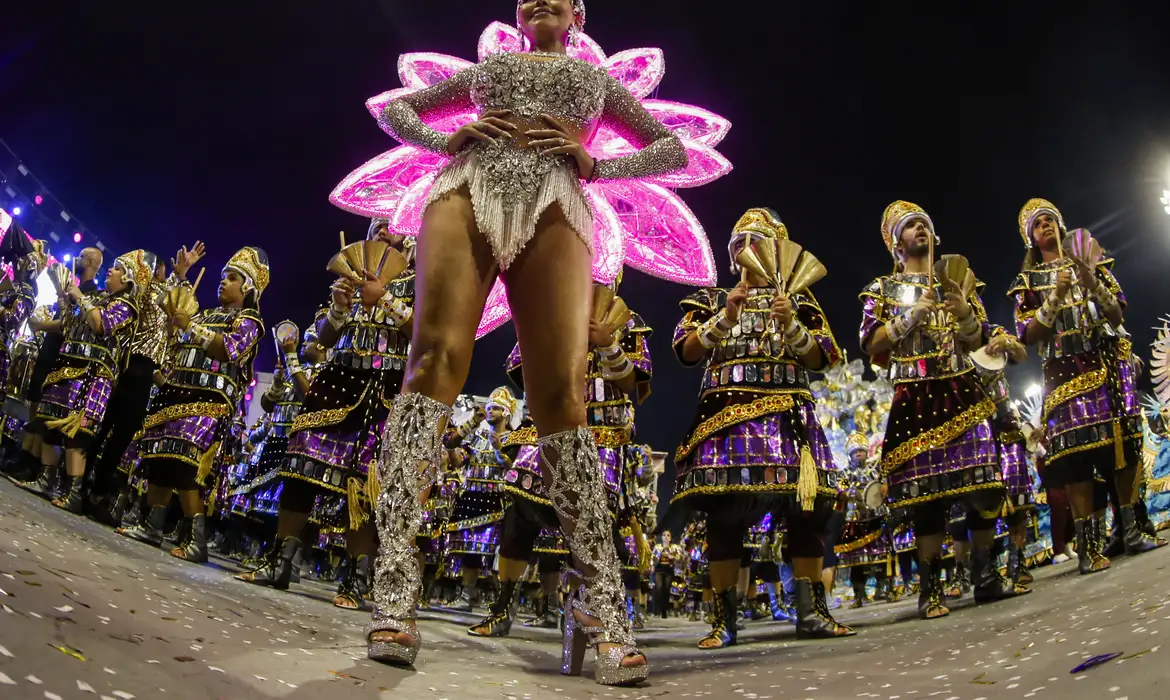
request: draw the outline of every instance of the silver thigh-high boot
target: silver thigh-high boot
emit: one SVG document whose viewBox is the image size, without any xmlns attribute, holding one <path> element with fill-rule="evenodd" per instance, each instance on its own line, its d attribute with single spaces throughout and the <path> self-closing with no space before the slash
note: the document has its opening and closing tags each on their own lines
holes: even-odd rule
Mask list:
<svg viewBox="0 0 1170 700">
<path fill-rule="evenodd" d="M 413 665 L 422 640 L 416 623 L 416 608 L 421 587 L 421 573 L 415 539 L 422 522 L 422 510 L 418 494 L 434 481 L 441 458 L 439 425 L 452 415 L 451 407 L 419 394 L 397 396 L 387 422 L 377 463 L 380 491 L 376 499 L 375 510 L 380 546 L 376 566 L 374 590 L 374 611 L 366 632 L 369 659 L 400 665 Z M 371 639 L 376 632 L 405 633 L 413 639 L 412 645 Z"/>
<path fill-rule="evenodd" d="M 562 674 L 579 676 L 587 645 L 597 650 L 595 681 L 605 685 L 627 685 L 640 682 L 648 677 L 648 664 L 623 668 L 622 661 L 630 656 L 643 656 L 637 648 L 625 604 L 625 591 L 622 583 L 602 470 L 592 432 L 586 427 L 542 437 L 539 441 L 542 459 L 547 466 L 555 465 L 549 495 L 569 544 L 574 563 L 584 579 L 584 584 L 566 601 Z M 586 624 L 576 618 L 575 611 L 596 619 L 597 624 Z M 600 644 L 615 644 L 604 655 L 600 650 Z"/>
</svg>

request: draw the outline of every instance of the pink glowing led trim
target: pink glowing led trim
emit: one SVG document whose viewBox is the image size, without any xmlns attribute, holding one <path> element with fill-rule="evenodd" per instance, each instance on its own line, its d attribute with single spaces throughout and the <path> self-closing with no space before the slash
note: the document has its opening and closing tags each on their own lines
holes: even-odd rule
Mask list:
<svg viewBox="0 0 1170 700">
<path fill-rule="evenodd" d="M 714 259 L 702 225 L 673 189 L 703 186 L 729 173 L 733 165 L 715 149 L 732 127 L 728 120 L 699 106 L 650 98 L 665 74 L 665 59 L 660 48 L 633 48 L 608 56 L 591 37 L 581 33 L 568 51 L 571 56 L 601 66 L 641 101 L 648 111 L 682 141 L 690 160 L 684 170 L 644 180 L 586 184 L 585 193 L 594 211 L 594 279 L 611 282 L 624 264 L 668 281 L 697 286 L 713 285 L 718 279 Z M 381 154 L 348 175 L 330 194 L 332 204 L 359 215 L 388 217 L 392 230 L 409 235 L 419 234 L 425 201 L 432 183 L 448 158 L 403 145 Z M 463 59 L 439 53 L 421 52 L 401 55 L 397 68 L 403 86 L 367 99 L 366 107 L 376 119 L 391 100 L 440 82 L 473 64 Z M 528 51 L 527 42 L 517 28 L 495 21 L 480 36 L 476 52 L 480 61 L 496 53 Z M 511 318 L 504 285 L 498 279 L 489 294 L 477 338 L 497 328 Z M 605 159 L 631 154 L 636 149 L 612 130 L 602 127 L 586 146 L 593 156 Z M 472 111 L 427 121 L 431 127 L 448 134 L 477 118 Z"/>
</svg>

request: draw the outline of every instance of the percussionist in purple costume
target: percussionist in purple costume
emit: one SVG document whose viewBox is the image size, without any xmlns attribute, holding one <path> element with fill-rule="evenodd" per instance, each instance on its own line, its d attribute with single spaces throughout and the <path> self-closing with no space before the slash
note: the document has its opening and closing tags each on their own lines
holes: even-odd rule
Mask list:
<svg viewBox="0 0 1170 700">
<path fill-rule="evenodd" d="M 135 250 L 118 258 L 107 274 L 106 290 L 92 298 L 85 296 L 78 286 L 70 283 L 65 293 L 70 305 L 62 314 L 64 339 L 55 365 L 45 380 L 32 428 L 43 436 L 45 444 L 64 446 L 66 471 L 70 481 L 67 493 L 52 502 L 57 506 L 79 514 L 84 508 L 83 492 L 86 456 L 104 419 L 111 392 L 123 366 L 123 359 L 135 327 L 139 309 L 153 273 L 154 255 L 141 250 Z"/>
<path fill-rule="evenodd" d="M 170 553 L 174 557 L 193 562 L 207 561 L 207 517 L 201 487 L 214 484 L 213 472 L 221 446 L 229 437 L 233 420 L 251 382 L 258 339 L 265 333 L 257 305 L 270 277 L 267 254 L 260 248 L 246 247 L 235 253 L 224 267 L 218 289 L 218 306 L 190 315 L 184 304 L 162 304 L 179 336 L 173 347 L 171 368 L 161 389 L 153 398 L 137 444 L 138 459 L 148 471 L 147 502 L 150 510 L 145 522 L 119 530 L 121 534 L 159 547 L 162 541 L 162 530 L 172 493 L 177 491 L 184 518 L 190 522 L 181 531 L 188 534 Z"/>
<path fill-rule="evenodd" d="M 1166 544 L 1141 531 L 1135 515 L 1142 448 L 1142 419 L 1135 393 L 1131 342 L 1122 326 L 1125 296 L 1109 269 L 1113 259 L 1076 249 L 1093 247 L 1088 231 L 1078 230 L 1062 244 L 1067 229 L 1059 210 L 1048 200 L 1030 199 L 1018 215 L 1019 229 L 1027 250 L 1023 269 L 1008 294 L 1015 300 L 1017 336 L 1028 345 L 1038 345 L 1045 376 L 1043 413 L 1047 451 L 1043 485 L 1066 488 L 1074 518 L 1080 573 L 1085 574 L 1107 570 L 1111 564 L 1102 551 L 1103 520 L 1093 514 L 1093 478 L 1114 479 L 1119 500 L 1124 550 L 1131 554 L 1145 552 Z"/>
<path fill-rule="evenodd" d="M 996 520 L 1003 506 L 1005 494 L 995 434 L 990 423 L 996 408 L 980 386 L 967 353 L 983 346 L 989 334 L 983 303 L 973 289 L 966 297 L 958 283 L 947 279 L 951 287 L 943 289 L 932 268 L 934 225 L 925 211 L 911 202 L 897 201 L 886 207 L 881 226 L 884 241 L 895 262 L 894 273 L 875 279 L 860 295 L 864 308 L 860 333 L 861 346 L 875 364 L 888 368 L 895 391 L 884 440 L 880 470 L 887 485 L 887 496 L 892 512 L 910 515 L 916 535 L 920 579 L 919 616 L 929 620 L 949 615 L 939 575 L 944 537 L 951 505 L 960 498 L 967 511 L 967 528 L 972 532 L 972 574 L 976 602 L 989 602 L 1028 592 L 1003 578 L 990 558 Z"/>
<path fill-rule="evenodd" d="M 660 530 L 707 513 L 707 550 L 715 612 L 712 631 L 698 643 L 705 650 L 736 644 L 736 589 L 747 531 L 770 512 L 786 519 L 785 545 L 794 562 L 798 634 L 803 637 L 830 638 L 854 634 L 849 627 L 838 624 L 828 612 L 825 588 L 821 580 L 824 551 L 822 532 L 838 498 L 838 475 L 809 390 L 809 372 L 822 371 L 840 361 L 841 353 L 816 299 L 807 291 L 790 295 L 778 293 L 775 283 L 744 267 L 740 284 L 733 289 L 702 289 L 680 302 L 685 314 L 675 331 L 673 347 L 684 366 L 703 365 L 699 410 L 675 456 L 677 479 L 671 507 Z M 758 208 L 748 210 L 735 225 L 728 249 L 733 272 L 742 272 L 736 258 L 749 247 L 776 258 L 780 242 L 787 242 L 789 232 L 773 210 Z"/>
</svg>

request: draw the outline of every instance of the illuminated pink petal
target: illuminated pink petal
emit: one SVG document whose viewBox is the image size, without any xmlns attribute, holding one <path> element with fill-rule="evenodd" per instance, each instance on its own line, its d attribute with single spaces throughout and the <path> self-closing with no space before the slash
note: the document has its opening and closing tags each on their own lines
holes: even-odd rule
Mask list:
<svg viewBox="0 0 1170 700">
<path fill-rule="evenodd" d="M 594 210 L 594 239 L 593 280 L 608 283 L 613 281 L 623 266 L 625 257 L 622 222 L 605 198 L 604 194 L 593 185 L 586 187 L 586 196 Z"/>
<path fill-rule="evenodd" d="M 604 52 L 598 44 L 590 37 L 586 33 L 582 33 L 577 36 L 577 42 L 568 44 L 567 51 L 568 55 L 594 64 L 601 65 L 605 62 L 606 56 Z"/>
<path fill-rule="evenodd" d="M 392 100 L 416 91 L 416 88 L 396 88 L 382 93 L 367 100 L 365 104 L 367 109 L 375 119 L 378 119 L 386 105 Z"/>
<path fill-rule="evenodd" d="M 434 182 L 437 172 L 432 172 L 421 177 L 410 185 L 402 195 L 390 220 L 390 225 L 393 230 L 405 235 L 417 235 L 421 228 L 422 216 L 430 189 Z"/>
<path fill-rule="evenodd" d="M 12 222 L 12 218 L 7 211 L 0 209 L 0 241 L 3 241 L 3 234 L 7 232 Z"/>
<path fill-rule="evenodd" d="M 714 147 L 720 143 L 731 128 L 730 121 L 719 115 L 697 106 L 688 104 L 664 100 L 650 99 L 642 101 L 642 105 L 658 120 L 679 137 Z"/>
<path fill-rule="evenodd" d="M 497 278 L 489 293 L 476 335 L 477 340 L 503 325 L 511 318 L 510 307 L 508 306 L 506 290 L 501 280 Z"/>
<path fill-rule="evenodd" d="M 604 66 L 609 74 L 629 90 L 631 94 L 640 99 L 646 97 L 657 87 L 665 73 L 665 63 L 663 52 L 656 48 L 637 48 L 619 52 L 606 59 Z"/>
<path fill-rule="evenodd" d="M 507 52 L 514 53 L 523 51 L 525 40 L 518 28 L 496 21 L 491 23 L 481 34 L 478 45 L 478 57 L 480 61 L 494 54 Z"/>
<path fill-rule="evenodd" d="M 330 194 L 329 200 L 338 207 L 363 216 L 392 216 L 408 188 L 421 178 L 438 170 L 447 159 L 443 157 L 407 146 L 400 146 L 375 157 L 348 175 Z"/>
<path fill-rule="evenodd" d="M 680 188 L 697 187 L 711 182 L 725 175 L 732 170 L 732 165 L 728 159 L 711 147 L 688 140 L 681 139 L 688 156 L 688 166 L 682 170 L 650 178 L 650 181 L 672 188 Z"/>
<path fill-rule="evenodd" d="M 398 61 L 398 73 L 403 86 L 408 88 L 419 89 L 439 83 L 460 71 L 473 65 L 467 60 L 439 53 L 421 52 L 401 54 Z"/>
<path fill-rule="evenodd" d="M 598 184 L 622 222 L 625 233 L 626 264 L 650 275 L 674 282 L 700 286 L 710 286 L 716 284 L 717 276 L 713 254 L 702 225 L 681 199 L 671 191 L 656 184 L 632 181 L 617 181 Z"/>
</svg>

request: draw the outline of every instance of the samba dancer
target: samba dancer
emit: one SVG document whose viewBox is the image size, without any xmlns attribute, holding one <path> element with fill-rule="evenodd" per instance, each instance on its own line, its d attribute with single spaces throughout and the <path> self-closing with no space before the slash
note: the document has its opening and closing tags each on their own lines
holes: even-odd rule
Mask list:
<svg viewBox="0 0 1170 700">
<path fill-rule="evenodd" d="M 372 470 L 376 445 L 393 400 L 401 386 L 409 342 L 415 279 L 410 245 L 403 236 L 390 234 L 385 219 L 372 219 L 366 239 L 387 243 L 405 259 L 406 267 L 385 285 L 372 274 L 358 285 L 343 277 L 333 284 L 331 304 L 316 342 L 320 347 L 332 350 L 332 356 L 314 379 L 292 427 L 285 460 L 276 474 L 283 480 L 276 540 L 262 565 L 235 578 L 286 590 L 292 574 L 292 563 L 301 547 L 304 528 L 314 512 L 329 514 L 327 520 L 340 517 L 340 521 L 320 524 L 345 531 L 347 565 L 332 604 L 345 609 L 359 609 L 364 598 L 359 556 L 373 556 L 377 546 L 371 507 L 379 489 L 376 472 Z M 285 354 L 285 362 L 294 375 L 304 371 L 296 354 Z"/>
<path fill-rule="evenodd" d="M 788 230 L 771 209 L 749 209 L 735 225 L 728 247 L 733 272 L 742 272 L 741 282 L 733 289 L 704 289 L 685 298 L 680 305 L 686 313 L 675 331 L 673 347 L 685 366 L 704 365 L 699 410 L 675 456 L 678 473 L 668 521 L 703 511 L 707 517 L 707 547 L 715 614 L 711 632 L 698 643 L 701 649 L 714 649 L 736 644 L 736 589 L 746 532 L 768 513 L 786 518 L 786 547 L 793 558 L 798 636 L 818 638 L 852 635 L 851 628 L 837 623 L 828 611 L 822 575 L 824 548 L 821 534 L 838 495 L 838 475 L 809 390 L 809 372 L 821 371 L 839 362 L 842 356 L 817 300 L 804 288 L 793 294 L 780 293 L 775 281 L 761 277 L 760 270 L 740 269 L 740 254 L 762 250 L 775 261 L 780 241 L 788 242 Z"/>
<path fill-rule="evenodd" d="M 968 353 L 984 345 L 987 321 L 982 302 L 973 289 L 965 296 L 959 280 L 946 280 L 951 286 L 940 290 L 933 268 L 934 225 L 927 213 L 915 204 L 898 200 L 886 207 L 881 224 L 882 237 L 895 263 L 894 273 L 876 279 L 862 291 L 863 315 L 860 332 L 862 348 L 876 365 L 888 368 L 895 392 L 882 449 L 881 473 L 887 484 L 889 508 L 910 511 L 916 538 L 920 581 L 919 616 L 927 620 L 947 615 L 940 578 L 943 545 L 951 504 L 960 499 L 967 514 L 967 528 L 972 534 L 972 573 L 976 602 L 990 602 L 1028 591 L 1004 580 L 991 560 L 996 520 L 1006 495 L 991 420 L 996 408 L 977 382 Z"/>
<path fill-rule="evenodd" d="M 1122 326 L 1126 299 L 1110 269 L 1113 259 L 1089 251 L 1095 241 L 1082 229 L 1075 232 L 1071 240 L 1087 250 L 1065 251 L 1060 240 L 1068 233 L 1060 211 L 1048 200 L 1030 199 L 1017 216 L 1026 251 L 1023 268 L 1009 292 L 1015 303 L 1017 336 L 1028 345 L 1037 345 L 1044 365 L 1044 415 L 1047 453 L 1042 474 L 1045 487 L 1065 487 L 1074 518 L 1080 572 L 1085 575 L 1110 568 L 1097 530 L 1104 531 L 1103 518 L 1094 514 L 1094 476 L 1113 480 L 1119 500 L 1124 550 L 1131 555 L 1149 551 L 1165 544 L 1142 531 L 1135 516 L 1141 458 L 1142 420 L 1135 392 L 1131 340 Z"/>
<path fill-rule="evenodd" d="M 119 530 L 120 534 L 160 547 L 171 492 L 177 492 L 184 520 L 183 537 L 170 552 L 171 556 L 193 562 L 207 561 L 207 517 L 202 489 L 215 483 L 213 473 L 221 446 L 227 438 L 253 374 L 253 362 L 264 327 L 259 312 L 259 300 L 271 277 L 267 254 L 257 247 L 244 247 L 233 255 L 224 266 L 218 288 L 218 306 L 192 313 L 194 290 L 189 291 L 190 304 L 164 304 L 171 322 L 181 333 L 172 350 L 172 368 L 153 400 L 136 444 L 137 458 L 147 471 L 147 519 L 134 526 Z M 188 291 L 184 283 L 172 292 Z"/>
<path fill-rule="evenodd" d="M 859 431 L 850 434 L 846 441 L 847 468 L 843 492 L 845 496 L 845 524 L 841 540 L 835 547 L 839 569 L 849 569 L 851 586 L 854 592 L 853 608 L 862 608 L 867 598 L 867 583 L 871 572 L 876 580 L 875 600 L 889 593 L 889 570 L 892 566 L 892 552 L 886 530 L 887 509 L 884 504 L 876 508 L 866 501 L 866 488 L 876 482 L 875 475 L 870 473 L 869 455 L 870 441 L 865 433 Z"/>
<path fill-rule="evenodd" d="M 111 392 L 119 377 L 127 349 L 134 334 L 140 306 L 146 301 L 154 271 L 155 255 L 142 250 L 136 250 L 119 257 L 107 273 L 106 292 L 89 298 L 75 285 L 70 284 L 65 293 L 72 303 L 63 321 L 63 340 L 55 367 L 46 378 L 32 429 L 41 434 L 45 444 L 62 446 L 65 451 L 65 466 L 69 484 L 65 495 L 53 501 L 54 505 L 79 514 L 84 508 L 83 492 L 86 458 L 104 419 Z M 53 465 L 47 464 L 43 467 L 48 471 Z"/>
<path fill-rule="evenodd" d="M 648 344 L 651 329 L 633 312 L 616 328 L 606 325 L 605 318 L 611 303 L 624 309 L 626 305 L 613 297 L 621 281 L 621 274 L 611 285 L 595 283 L 594 305 L 605 302 L 606 308 L 595 309 L 589 323 L 589 345 L 585 391 L 586 418 L 594 437 L 604 475 L 608 506 L 615 519 L 620 512 L 628 474 L 642 465 L 627 464 L 626 447 L 632 444 L 635 407 L 649 396 L 652 367 Z M 549 485 L 543 471 L 535 429 L 531 429 L 529 443 L 521 448 L 504 476 L 503 488 L 510 500 L 505 514 L 499 564 L 500 593 L 487 618 L 468 630 L 473 636 L 505 636 L 511 628 L 515 587 L 523 575 L 542 529 L 559 530 L 555 511 L 548 496 Z M 523 362 L 518 344 L 507 359 L 507 373 L 514 384 L 523 389 Z M 629 569 L 631 551 L 620 551 L 624 558 L 623 583 L 626 591 L 636 591 L 639 586 L 638 576 Z M 559 570 L 541 570 L 542 577 L 559 575 Z M 623 540 L 618 550 L 627 550 Z"/>
<path fill-rule="evenodd" d="M 636 683 L 649 675 L 645 656 L 634 647 L 610 525 L 598 452 L 586 420 L 581 387 L 584 382 L 593 242 L 592 211 L 581 183 L 647 177 L 685 168 L 688 158 L 680 140 L 651 116 L 625 88 L 602 69 L 566 55 L 566 43 L 585 24 L 584 0 L 519 0 L 516 18 L 533 52 L 496 54 L 439 84 L 391 101 L 382 113 L 382 124 L 401 141 L 453 158 L 439 173 L 430 189 L 419 242 L 419 293 L 408 381 L 387 425 L 379 516 L 382 550 L 378 562 L 377 607 L 367 635 L 369 657 L 397 663 L 413 663 L 419 647 L 415 607 L 420 580 L 414 542 L 428 488 L 440 461 L 442 428 L 466 379 L 477 326 L 497 272 L 503 277 L 526 366 L 526 396 L 540 436 L 544 468 L 551 473 L 550 496 L 585 584 L 567 603 L 563 673 L 577 675 L 587 646 L 597 651 L 595 681 L 608 685 Z M 635 151 L 610 160 L 593 159 L 583 144 L 603 122 L 624 135 Z M 480 119 L 448 136 L 426 126 L 420 117 L 474 104 Z"/>
</svg>

